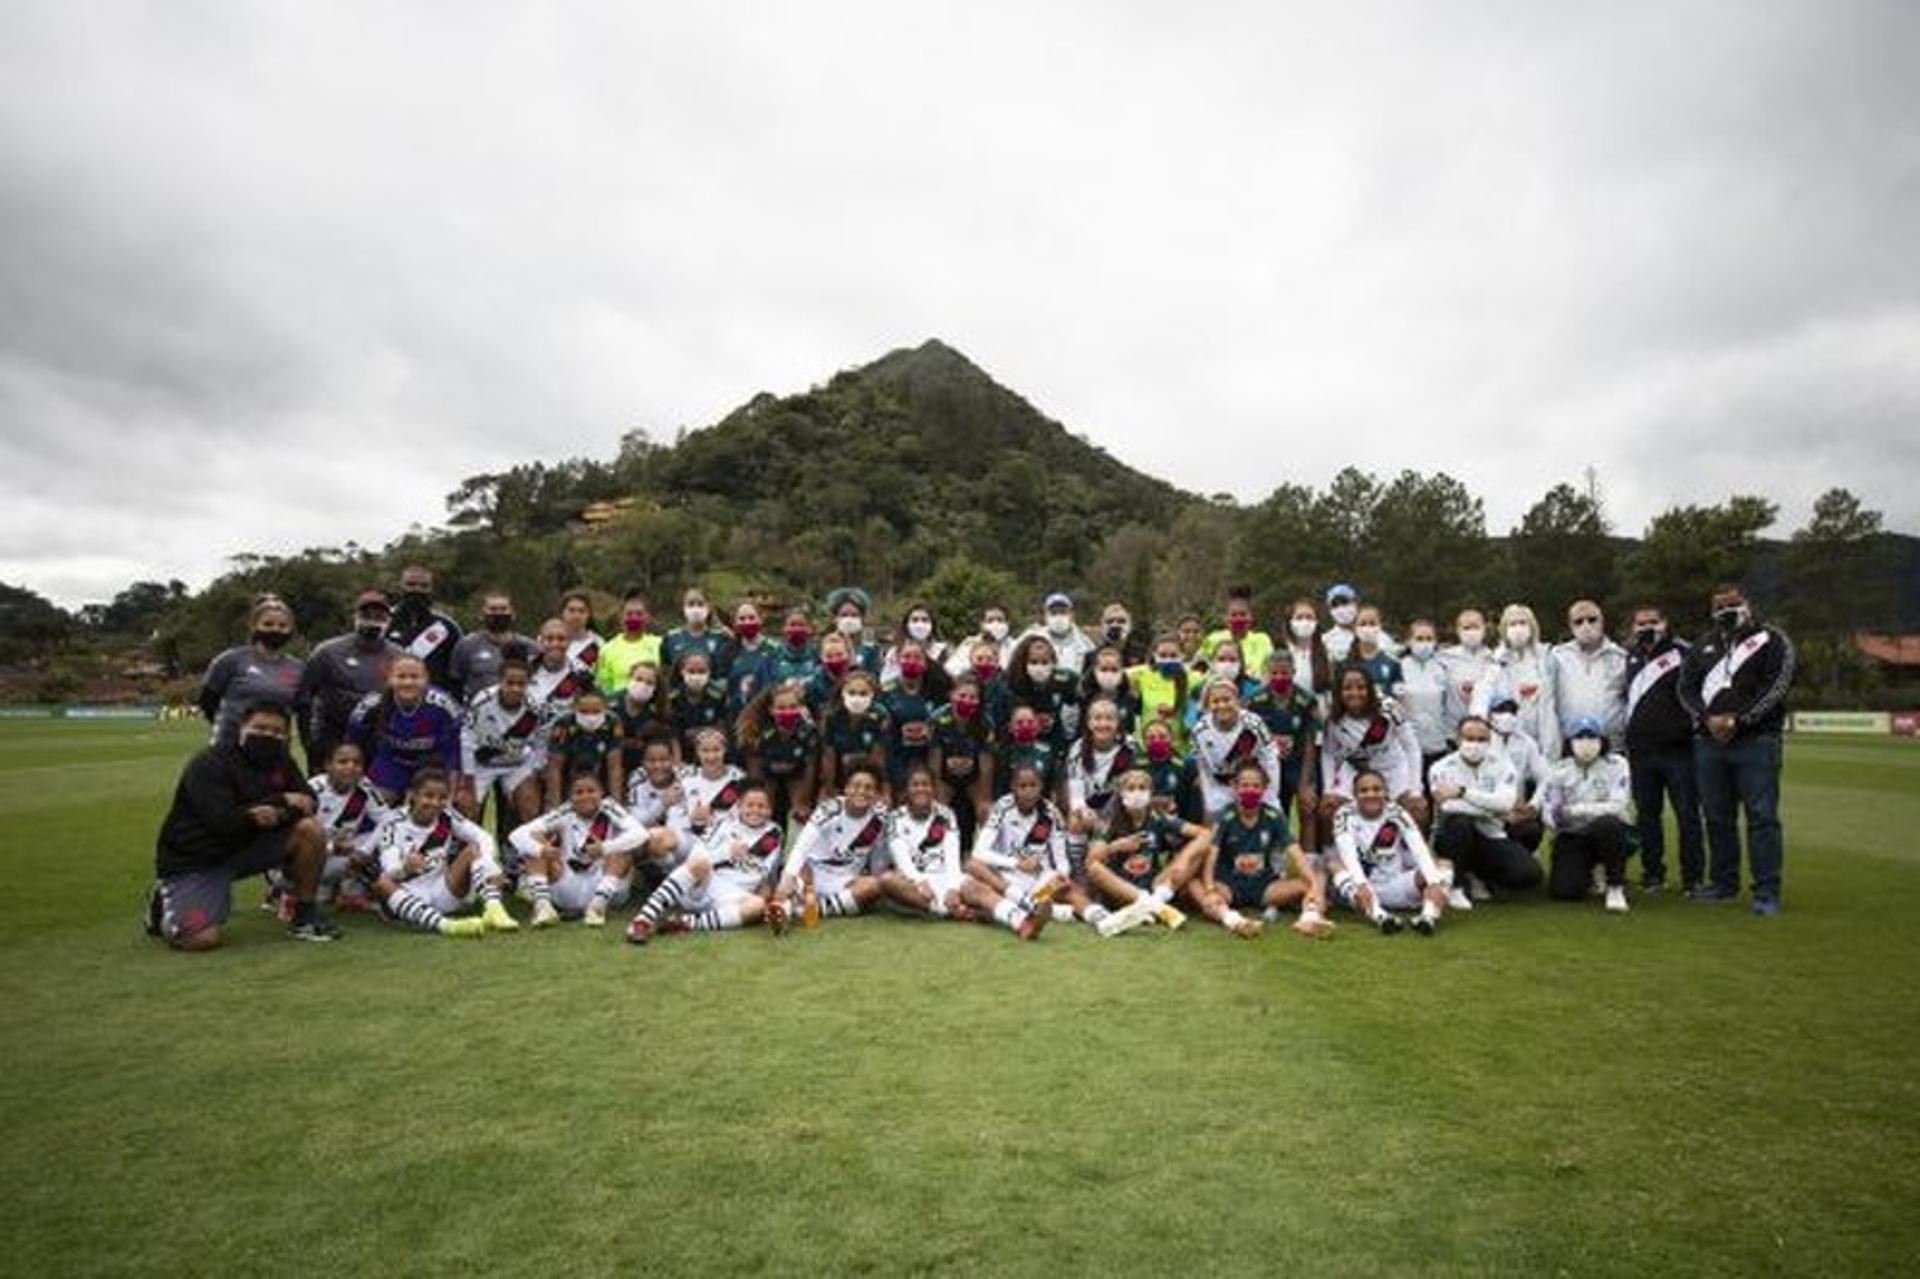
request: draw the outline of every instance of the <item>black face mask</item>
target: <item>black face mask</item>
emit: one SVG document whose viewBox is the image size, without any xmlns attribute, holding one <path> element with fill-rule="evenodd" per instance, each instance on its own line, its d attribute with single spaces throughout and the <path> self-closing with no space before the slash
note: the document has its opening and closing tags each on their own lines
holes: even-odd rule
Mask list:
<svg viewBox="0 0 1920 1279">
<path fill-rule="evenodd" d="M 356 635 L 365 644 L 371 645 L 381 640 L 386 632 L 386 622 L 362 621 L 356 625 Z"/>
<path fill-rule="evenodd" d="M 503 634 L 511 631 L 515 618 L 513 613 L 489 613 L 482 616 L 486 631 L 496 634 Z"/>
<path fill-rule="evenodd" d="M 1635 639 L 1640 646 L 1649 648 L 1658 643 L 1662 636 L 1660 629 L 1653 627 L 1642 627 L 1635 630 Z"/>
<path fill-rule="evenodd" d="M 1128 631 L 1127 623 L 1111 622 L 1105 626 L 1105 634 L 1108 640 L 1116 643 L 1124 639 Z"/>
<path fill-rule="evenodd" d="M 257 646 L 271 650 L 278 650 L 287 644 L 291 638 L 290 632 L 255 629 L 251 636 L 252 642 Z"/>
<path fill-rule="evenodd" d="M 1735 606 L 1715 610 L 1713 617 L 1716 624 L 1724 631 L 1733 631 L 1739 629 L 1747 619 L 1745 606 Z"/>
<path fill-rule="evenodd" d="M 433 599 L 429 590 L 403 590 L 400 596 L 400 608 L 404 610 L 419 613 L 429 611 Z"/>
<path fill-rule="evenodd" d="M 240 750 L 249 763 L 264 771 L 269 771 L 284 765 L 289 761 L 289 743 L 283 738 L 256 734 L 240 739 Z"/>
</svg>

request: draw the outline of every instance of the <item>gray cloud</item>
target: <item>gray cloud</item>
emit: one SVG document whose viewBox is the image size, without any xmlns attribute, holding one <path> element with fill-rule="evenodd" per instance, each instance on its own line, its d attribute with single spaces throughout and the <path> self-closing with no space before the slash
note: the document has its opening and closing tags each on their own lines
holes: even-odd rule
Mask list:
<svg viewBox="0 0 1920 1279">
<path fill-rule="evenodd" d="M 76 603 L 143 575 L 205 580 L 229 553 L 382 539 L 441 513 L 440 498 L 461 476 L 526 458 L 609 452 L 622 429 L 704 424 L 759 389 L 796 389 L 895 346 L 941 335 L 1048 412 L 1146 470 L 1253 501 L 1286 479 L 1322 482 L 1343 464 L 1451 470 L 1483 494 L 1500 529 L 1552 482 L 1598 467 L 1619 526 L 1635 531 L 1662 506 L 1756 488 L 1781 499 L 1790 526 L 1821 487 L 1845 483 L 1913 530 L 1920 342 L 1920 86 L 1902 60 L 1920 41 L 1920 11 L 1901 4 L 1788 4 L 1216 6 L 1173 20 L 1160 6 L 770 7 L 711 16 L 614 5 L 64 5 L 13 5 L 0 68 L 0 574 Z"/>
</svg>

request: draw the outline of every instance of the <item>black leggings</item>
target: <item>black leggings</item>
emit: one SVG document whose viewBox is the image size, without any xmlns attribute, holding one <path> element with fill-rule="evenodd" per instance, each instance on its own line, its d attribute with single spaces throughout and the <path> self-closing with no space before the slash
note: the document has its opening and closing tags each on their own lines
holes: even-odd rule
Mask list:
<svg viewBox="0 0 1920 1279">
<path fill-rule="evenodd" d="M 1473 873 L 1489 886 L 1514 890 L 1532 890 L 1542 882 L 1543 872 L 1537 859 L 1521 844 L 1504 835 L 1497 837 L 1487 835 L 1476 826 L 1476 819 L 1464 814 L 1449 813 L 1441 815 L 1435 827 L 1433 843 L 1436 854 L 1451 861 L 1457 872 Z"/>
</svg>

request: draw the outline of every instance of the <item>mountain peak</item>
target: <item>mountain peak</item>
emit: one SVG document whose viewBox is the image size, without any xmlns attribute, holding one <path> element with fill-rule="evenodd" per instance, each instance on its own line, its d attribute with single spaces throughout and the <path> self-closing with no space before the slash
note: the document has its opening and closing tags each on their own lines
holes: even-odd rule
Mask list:
<svg viewBox="0 0 1920 1279">
<path fill-rule="evenodd" d="M 916 347 L 896 349 L 856 371 L 859 375 L 887 382 L 914 384 L 947 383 L 959 380 L 993 382 L 991 376 L 961 352 L 936 338 L 929 338 Z"/>
</svg>

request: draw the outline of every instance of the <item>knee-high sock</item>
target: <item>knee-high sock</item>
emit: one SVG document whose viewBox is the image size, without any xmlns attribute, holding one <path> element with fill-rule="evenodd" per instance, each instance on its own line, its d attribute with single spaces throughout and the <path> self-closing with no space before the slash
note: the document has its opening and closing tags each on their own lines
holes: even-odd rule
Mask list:
<svg viewBox="0 0 1920 1279">
<path fill-rule="evenodd" d="M 386 902 L 387 909 L 391 916 L 400 922 L 429 932 L 440 932 L 445 923 L 445 917 L 427 902 L 402 889 L 393 893 Z"/>
<path fill-rule="evenodd" d="M 664 916 L 678 910 L 694 886 L 693 876 L 686 866 L 682 866 L 669 874 L 647 899 L 637 916 L 651 924 L 658 924 Z"/>
</svg>

